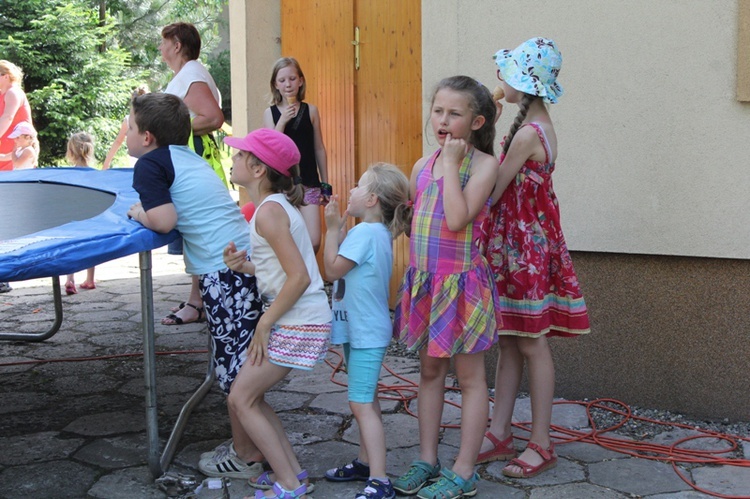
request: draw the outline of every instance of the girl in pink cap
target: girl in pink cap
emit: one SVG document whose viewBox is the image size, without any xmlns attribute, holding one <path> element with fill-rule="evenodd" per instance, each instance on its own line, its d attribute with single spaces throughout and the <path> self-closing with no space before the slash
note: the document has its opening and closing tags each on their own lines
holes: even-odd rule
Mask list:
<svg viewBox="0 0 750 499">
<path fill-rule="evenodd" d="M 13 166 L 13 170 L 29 169 L 36 168 L 39 151 L 39 144 L 37 138 L 37 133 L 33 126 L 28 122 L 19 122 L 7 137 L 14 140 L 14 147 L 11 152 L 4 154 L 0 154 L 0 161 L 11 161 Z"/>
<path fill-rule="evenodd" d="M 588 315 L 561 228 L 558 202 L 553 190 L 551 176 L 555 166 L 558 142 L 546 104 L 556 103 L 563 92 L 557 80 L 563 58 L 553 40 L 533 37 L 513 50 L 500 50 L 495 56 L 498 77 L 502 84 L 507 102 L 518 104 L 519 110 L 503 144 L 498 177 L 492 198 L 494 205 L 483 227 L 486 255 L 494 274 L 500 300 L 503 326 L 499 331 L 499 351 L 495 387 L 496 393 L 491 425 L 478 456 L 478 463 L 512 459 L 502 471 L 504 475 L 517 478 L 529 478 L 555 466 L 557 461 L 550 433 L 554 388 L 554 365 L 547 337 L 553 336 L 577 336 L 589 332 Z M 532 429 L 526 449 L 517 459 L 511 432 L 511 420 L 525 362 L 528 366 L 529 387 L 532 411 Z"/>
<path fill-rule="evenodd" d="M 242 439 L 251 439 L 272 467 L 275 477 L 267 472 L 248 482 L 251 486 L 262 489 L 256 492 L 255 499 L 267 497 L 282 499 L 302 498 L 313 487 L 306 482 L 307 474 L 300 466 L 279 419 L 264 398 L 266 391 L 283 379 L 293 369 L 311 370 L 326 354 L 330 337 L 332 315 L 305 222 L 298 208 L 303 202 L 304 195 L 299 177 L 300 153 L 291 138 L 276 130 L 259 128 L 243 138 L 226 137 L 224 143 L 239 150 L 233 157 L 232 182 L 245 188 L 257 208 L 250 222 L 251 252 L 237 251 L 232 242 L 224 250 L 224 260 L 229 269 L 255 275 L 265 310 L 258 323 L 247 351 L 247 357 L 229 393 L 228 402 L 235 446 Z"/>
</svg>

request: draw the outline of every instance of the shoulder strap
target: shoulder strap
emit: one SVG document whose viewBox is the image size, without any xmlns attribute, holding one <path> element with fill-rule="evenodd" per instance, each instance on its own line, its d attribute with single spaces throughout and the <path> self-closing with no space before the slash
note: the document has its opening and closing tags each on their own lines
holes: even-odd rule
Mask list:
<svg viewBox="0 0 750 499">
<path fill-rule="evenodd" d="M 546 163 L 551 163 L 552 154 L 546 135 L 543 129 L 537 122 L 532 122 L 528 124 L 533 127 L 535 130 L 545 150 L 546 159 Z"/>
<path fill-rule="evenodd" d="M 307 103 L 303 102 L 302 102 L 295 118 L 291 125 L 291 130 L 296 130 L 299 126 L 308 107 Z"/>
</svg>

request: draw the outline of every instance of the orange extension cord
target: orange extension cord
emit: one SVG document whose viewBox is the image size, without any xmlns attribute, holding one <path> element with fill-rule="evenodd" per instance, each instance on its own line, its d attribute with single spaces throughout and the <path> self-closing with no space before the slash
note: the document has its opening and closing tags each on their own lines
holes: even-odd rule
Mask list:
<svg viewBox="0 0 750 499">
<path fill-rule="evenodd" d="M 598 399 L 590 401 L 572 401 L 554 402 L 558 404 L 580 405 L 586 408 L 587 416 L 591 427 L 591 431 L 578 431 L 552 425 L 552 431 L 570 437 L 565 439 L 556 439 L 556 445 L 573 442 L 596 444 L 606 449 L 639 458 L 671 463 L 676 474 L 686 483 L 698 492 L 725 499 L 750 499 L 750 495 L 740 496 L 724 495 L 701 488 L 691 482 L 678 467 L 678 463 L 750 467 L 750 460 L 720 457 L 737 449 L 741 441 L 750 442 L 750 438 L 724 434 L 679 423 L 670 423 L 632 415 L 630 408 L 622 402 L 612 399 Z M 631 419 L 648 423 L 697 431 L 702 434 L 679 439 L 671 445 L 663 445 L 605 436 L 606 432 L 611 432 L 623 426 Z M 403 402 L 405 411 L 412 416 L 416 417 L 410 408 L 410 402 L 418 397 L 418 384 L 399 375 L 384 364 L 385 370 L 404 384 L 378 384 L 379 400 L 394 400 Z M 122 358 L 142 357 L 143 352 L 125 354 L 116 354 L 104 356 L 25 361 L 0 363 L 0 367 L 59 362 L 76 362 Z M 683 449 L 678 446 L 688 441 L 709 438 L 727 442 L 731 446 L 727 449 L 705 450 Z M 623 417 L 620 422 L 613 426 L 601 429 L 597 428 L 591 412 L 592 408 L 608 411 Z M 335 380 L 337 373 L 345 372 L 343 356 L 337 350 L 328 350 L 339 358 L 337 364 L 327 360 L 326 364 L 332 368 L 331 381 L 340 386 L 347 386 L 346 382 Z M 206 354 L 208 350 L 156 351 L 156 355 Z M 531 422 L 513 423 L 517 428 L 530 432 Z M 446 391 L 460 391 L 460 389 L 446 386 Z M 445 403 L 460 408 L 459 404 L 446 400 Z M 457 425 L 443 425 L 444 428 L 457 428 Z M 609 405 L 621 406 L 619 410 Z M 524 440 L 529 440 L 522 437 L 515 437 Z"/>
</svg>

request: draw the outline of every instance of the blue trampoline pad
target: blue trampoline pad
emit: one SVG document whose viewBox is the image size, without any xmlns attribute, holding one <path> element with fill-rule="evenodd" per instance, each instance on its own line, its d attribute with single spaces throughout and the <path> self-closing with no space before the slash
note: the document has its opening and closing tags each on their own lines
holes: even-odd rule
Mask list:
<svg viewBox="0 0 750 499">
<path fill-rule="evenodd" d="M 176 230 L 166 234 L 158 234 L 127 218 L 127 211 L 132 204 L 139 202 L 139 196 L 132 187 L 133 169 L 113 169 L 102 171 L 86 168 L 43 168 L 0 173 L 0 197 L 4 207 L 0 216 L 0 282 L 48 277 L 73 273 L 119 257 L 154 249 L 164 245 L 177 237 Z"/>
<path fill-rule="evenodd" d="M 33 182 L 19 182 L 17 183 L 0 183 L 0 197 L 3 201 L 3 214 L 0 218 L 0 240 L 14 239 L 59 226 L 75 221 L 81 221 L 95 217 L 111 207 L 114 203 L 116 198 L 115 194 L 84 187 L 61 184 Z"/>
</svg>

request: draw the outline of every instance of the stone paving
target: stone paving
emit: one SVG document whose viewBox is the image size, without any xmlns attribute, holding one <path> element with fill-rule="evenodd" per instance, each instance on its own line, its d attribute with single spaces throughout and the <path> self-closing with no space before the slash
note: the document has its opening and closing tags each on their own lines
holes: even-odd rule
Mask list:
<svg viewBox="0 0 750 499">
<path fill-rule="evenodd" d="M 147 466 L 143 366 L 141 356 L 70 362 L 54 362 L 6 366 L 12 362 L 135 354 L 141 351 L 140 302 L 137 256 L 131 256 L 97 267 L 98 289 L 64 297 L 64 321 L 60 332 L 43 343 L 3 342 L 0 378 L 0 498 L 162 498 L 166 495 L 157 488 Z M 528 480 L 507 479 L 500 473 L 504 463 L 477 466 L 482 479 L 476 498 L 624 498 L 685 499 L 709 496 L 695 491 L 676 474 L 671 464 L 627 456 L 592 444 L 576 442 L 558 445 L 559 463 L 555 469 Z M 307 496 L 319 499 L 353 498 L 363 483 L 328 483 L 322 478 L 326 469 L 347 462 L 356 456 L 359 433 L 347 407 L 346 388 L 331 381 L 332 365 L 321 365 L 311 373 L 296 372 L 269 393 L 268 400 L 278 411 L 303 466 L 308 469 L 317 489 Z M 163 444 L 182 406 L 206 374 L 206 353 L 160 355 L 157 360 L 158 420 Z M 215 386 L 192 414 L 170 470 L 194 475 L 199 482 L 204 478 L 197 470 L 198 455 L 228 438 L 230 434 L 223 394 Z M 12 293 L 0 295 L 0 310 L 4 331 L 41 331 L 53 315 L 49 279 L 14 283 Z M 386 400 L 382 402 L 388 447 L 388 474 L 398 476 L 418 454 L 417 420 L 406 412 L 400 401 Z M 181 258 L 154 251 L 155 316 L 161 317 L 168 307 L 186 298 L 190 281 L 182 272 Z M 683 474 L 699 486 L 729 497 L 750 496 L 750 469 L 731 466 L 682 467 Z M 205 323 L 170 328 L 156 323 L 156 351 L 184 351 L 205 349 L 207 341 Z M 418 381 L 418 362 L 388 355 L 386 365 L 405 380 L 382 372 L 386 384 L 406 384 Z M 582 405 L 555 405 L 553 423 L 560 427 L 586 430 L 588 421 Z M 443 463 L 450 463 L 458 448 L 459 430 L 448 427 L 441 436 L 440 455 Z M 231 480 L 229 498 L 240 498 L 253 491 L 241 480 Z M 529 421 L 529 399 L 518 399 L 515 419 Z M 656 439 L 662 444 L 687 436 L 684 430 L 659 434 Z M 443 421 L 452 425 L 459 421 L 459 409 L 446 405 Z M 222 498 L 222 491 L 204 489 L 195 498 Z M 334 379 L 346 383 L 346 375 L 338 372 Z M 448 398 L 460 402 L 460 395 L 450 392 Z M 339 357 L 330 353 L 329 359 L 334 365 Z M 523 448 L 524 441 L 516 438 L 516 447 Z M 739 451 L 750 456 L 750 445 Z"/>
</svg>

